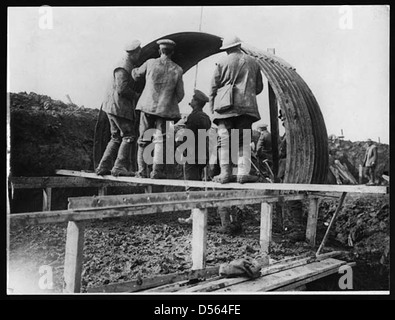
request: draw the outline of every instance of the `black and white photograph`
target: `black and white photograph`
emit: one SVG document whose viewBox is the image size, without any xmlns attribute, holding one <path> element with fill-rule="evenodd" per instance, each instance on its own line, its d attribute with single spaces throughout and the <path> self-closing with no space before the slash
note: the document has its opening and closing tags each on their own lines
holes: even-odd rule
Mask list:
<svg viewBox="0 0 395 320">
<path fill-rule="evenodd" d="M 390 5 L 347 5 L 108 6 L 7 6 L 7 70 L 6 253 L 6 295 L 11 298 L 26 295 L 62 296 L 201 297 L 227 296 L 231 298 L 254 296 L 307 296 L 390 295 L 390 104 Z M 239 315 L 244 313 L 243 306 L 227 303 L 186 307 L 172 307 L 163 303 L 152 308 L 151 315 L 199 316 L 204 315 Z"/>
</svg>

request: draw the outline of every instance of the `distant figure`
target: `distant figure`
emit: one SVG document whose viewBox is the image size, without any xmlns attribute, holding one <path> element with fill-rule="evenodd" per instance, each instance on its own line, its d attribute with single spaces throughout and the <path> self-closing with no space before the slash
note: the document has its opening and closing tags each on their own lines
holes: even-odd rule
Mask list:
<svg viewBox="0 0 395 320">
<path fill-rule="evenodd" d="M 220 174 L 212 179 L 220 183 L 229 183 L 232 178 L 232 167 L 230 153 L 230 135 L 231 129 L 239 129 L 239 139 L 237 183 L 256 182 L 260 177 L 250 175 L 251 159 L 251 149 L 250 144 L 243 146 L 243 132 L 249 130 L 251 135 L 251 128 L 252 124 L 260 119 L 257 103 L 256 95 L 262 92 L 263 88 L 263 83 L 260 68 L 255 58 L 245 54 L 241 49 L 241 40 L 237 37 L 232 37 L 223 39 L 221 50 L 225 50 L 228 55 L 217 63 L 211 84 L 210 103 L 211 110 L 214 115 L 213 122 L 218 126 Z"/>
<path fill-rule="evenodd" d="M 100 162 L 96 170 L 96 174 L 101 175 L 111 174 L 114 176 L 130 176 L 135 174 L 129 170 L 131 163 L 131 158 L 132 144 L 136 139 L 136 130 L 135 125 L 136 121 L 135 110 L 138 95 L 132 88 L 133 81 L 130 74 L 138 60 L 141 52 L 140 41 L 136 40 L 125 48 L 126 54 L 123 60 L 115 66 L 112 76 L 112 87 L 102 105 L 102 110 L 106 112 L 110 123 L 111 139 L 108 143 Z"/>
<path fill-rule="evenodd" d="M 166 178 L 164 157 L 166 128 L 166 121 L 172 121 L 177 122 L 181 117 L 178 103 L 184 98 L 183 71 L 181 67 L 171 60 L 174 53 L 175 42 L 169 39 L 162 39 L 158 41 L 160 57 L 155 59 L 149 59 L 141 66 L 132 70 L 132 75 L 133 79 L 137 80 L 145 78 L 146 83 L 137 105 L 136 110 L 141 110 L 140 119 L 140 135 L 138 141 L 138 153 L 137 157 L 138 165 L 138 171 L 137 176 L 143 178 L 147 178 L 148 174 L 146 168 L 146 164 L 143 157 L 145 147 L 152 142 L 143 136 L 148 129 L 157 129 L 159 132 L 153 139 L 154 146 L 153 169 L 150 176 L 153 179 L 162 179 Z"/>
<path fill-rule="evenodd" d="M 367 139 L 367 146 L 363 163 L 363 167 L 366 167 L 366 172 L 369 179 L 369 181 L 366 185 L 375 185 L 376 181 L 375 172 L 377 166 L 378 158 L 377 146 L 373 143 L 371 139 Z"/>
<path fill-rule="evenodd" d="M 256 152 L 258 159 L 259 167 L 265 172 L 269 171 L 265 164 L 264 166 L 263 163 L 265 161 L 267 161 L 267 163 L 271 168 L 272 166 L 272 144 L 271 135 L 269 131 L 267 129 L 268 125 L 266 124 L 260 124 L 257 128 L 260 132 L 260 136 L 258 140 L 256 148 Z"/>
</svg>

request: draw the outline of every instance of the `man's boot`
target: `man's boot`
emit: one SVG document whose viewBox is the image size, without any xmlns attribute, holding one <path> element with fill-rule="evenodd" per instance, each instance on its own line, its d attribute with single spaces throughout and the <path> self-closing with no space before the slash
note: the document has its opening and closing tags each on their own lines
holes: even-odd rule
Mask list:
<svg viewBox="0 0 395 320">
<path fill-rule="evenodd" d="M 165 166 L 163 163 L 164 145 L 163 141 L 163 137 L 160 137 L 156 142 L 155 140 L 153 163 L 152 171 L 150 174 L 151 179 L 166 179 Z"/>
<path fill-rule="evenodd" d="M 220 146 L 218 152 L 219 155 L 220 173 L 219 175 L 213 177 L 212 181 L 224 184 L 231 182 L 232 178 L 232 168 L 230 156 L 229 143 L 229 136 L 228 132 L 223 129 L 221 130 L 223 130 L 222 134 L 219 130 L 220 140 Z"/>
<path fill-rule="evenodd" d="M 122 142 L 118 151 L 118 155 L 113 167 L 110 173 L 114 176 L 134 176 L 133 172 L 129 170 L 131 158 L 131 150 L 132 146 L 130 138 L 123 138 Z"/>
<path fill-rule="evenodd" d="M 100 162 L 98 166 L 95 171 L 97 175 L 107 175 L 111 174 L 111 169 L 112 167 L 117 154 L 120 147 L 120 143 L 118 141 L 111 139 L 107 145 Z"/>
<path fill-rule="evenodd" d="M 219 230 L 220 233 L 230 234 L 231 232 L 231 224 L 230 217 L 229 208 L 225 207 L 218 207 L 218 213 L 220 217 L 221 222 L 221 226 Z"/>
<path fill-rule="evenodd" d="M 257 182 L 259 179 L 259 177 L 254 175 L 250 175 L 251 163 L 251 149 L 250 145 L 243 145 L 241 149 L 242 154 L 240 157 L 239 155 L 238 164 L 237 182 L 242 184 L 244 183 Z"/>
<path fill-rule="evenodd" d="M 144 155 L 144 150 L 145 148 L 141 146 L 138 146 L 137 159 L 138 168 L 138 172 L 136 173 L 136 177 L 141 178 L 148 178 L 147 167 L 147 166 L 144 160 L 143 153 Z"/>
</svg>

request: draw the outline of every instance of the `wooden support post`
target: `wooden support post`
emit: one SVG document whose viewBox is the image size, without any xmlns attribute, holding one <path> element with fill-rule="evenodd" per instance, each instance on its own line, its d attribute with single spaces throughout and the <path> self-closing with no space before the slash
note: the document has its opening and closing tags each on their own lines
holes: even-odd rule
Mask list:
<svg viewBox="0 0 395 320">
<path fill-rule="evenodd" d="M 51 204 L 52 192 L 52 188 L 48 187 L 43 189 L 43 211 L 50 211 L 51 209 Z"/>
<path fill-rule="evenodd" d="M 332 217 L 329 225 L 327 229 L 323 239 L 316 253 L 316 256 L 318 256 L 322 250 L 325 244 L 329 234 L 329 232 L 337 216 L 341 209 L 345 198 L 347 193 L 345 192 L 343 192 L 340 198 L 338 206 L 335 212 Z"/>
<path fill-rule="evenodd" d="M 99 187 L 98 190 L 98 196 L 103 196 L 107 195 L 108 191 L 107 186 L 101 186 L 103 187 Z"/>
<path fill-rule="evenodd" d="M 318 200 L 320 200 L 316 197 L 310 197 L 308 217 L 306 231 L 306 239 L 308 243 L 312 246 L 315 246 L 316 236 L 317 223 L 318 215 L 319 204 Z"/>
<path fill-rule="evenodd" d="M 145 193 L 152 193 L 152 185 L 146 185 L 145 188 Z"/>
<path fill-rule="evenodd" d="M 270 117 L 270 127 L 272 146 L 272 159 L 273 163 L 272 170 L 274 174 L 274 178 L 276 178 L 278 173 L 279 154 L 278 149 L 279 128 L 278 123 L 278 111 L 277 100 L 274 92 L 272 88 L 269 83 L 268 88 L 269 99 Z"/>
<path fill-rule="evenodd" d="M 204 269 L 206 264 L 206 257 L 207 235 L 207 209 L 200 209 L 196 208 L 192 210 L 193 223 L 192 228 L 192 270 L 200 269 Z"/>
<path fill-rule="evenodd" d="M 84 222 L 79 222 L 69 221 L 68 223 L 65 253 L 64 272 L 64 282 L 63 293 L 76 293 L 80 292 L 81 282 L 82 267 L 83 257 L 84 233 Z"/>
<path fill-rule="evenodd" d="M 268 255 L 269 251 L 269 246 L 272 236 L 272 219 L 273 205 L 265 202 L 261 202 L 261 214 L 260 235 L 260 241 L 261 253 L 264 255 Z"/>
</svg>

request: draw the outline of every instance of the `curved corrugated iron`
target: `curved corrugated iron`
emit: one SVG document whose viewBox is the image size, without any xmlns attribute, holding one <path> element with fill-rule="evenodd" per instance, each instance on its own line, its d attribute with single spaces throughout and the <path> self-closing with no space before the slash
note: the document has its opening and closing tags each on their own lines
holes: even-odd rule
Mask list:
<svg viewBox="0 0 395 320">
<path fill-rule="evenodd" d="M 268 52 L 243 44 L 242 48 L 245 53 L 256 58 L 262 71 L 266 77 L 276 96 L 278 104 L 287 120 L 286 132 L 287 142 L 287 155 L 285 177 L 284 182 L 291 183 L 325 183 L 328 170 L 328 146 L 326 126 L 319 106 L 309 87 L 297 72 L 294 67 L 282 59 Z M 176 51 L 173 60 L 183 68 L 184 73 L 200 61 L 214 54 L 218 53 L 223 39 L 214 35 L 198 32 L 183 32 L 160 37 L 171 39 L 176 42 Z M 159 56 L 156 39 L 142 48 L 140 64 L 150 58 L 155 58 Z"/>
</svg>

